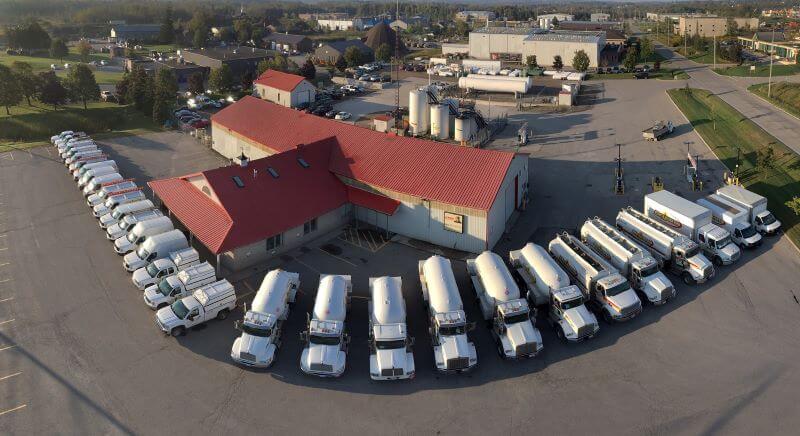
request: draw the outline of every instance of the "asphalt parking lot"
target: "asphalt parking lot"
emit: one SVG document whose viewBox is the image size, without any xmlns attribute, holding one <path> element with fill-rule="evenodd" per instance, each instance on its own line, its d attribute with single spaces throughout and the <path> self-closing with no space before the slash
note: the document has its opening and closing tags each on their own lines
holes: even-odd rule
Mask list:
<svg viewBox="0 0 800 436">
<path fill-rule="evenodd" d="M 423 246 L 368 241 L 337 234 L 277 259 L 235 284 L 242 303 L 250 300 L 266 269 L 278 266 L 301 274 L 301 293 L 284 331 L 284 346 L 273 369 L 258 372 L 235 366 L 228 356 L 239 311 L 225 321 L 211 323 L 176 340 L 162 335 L 153 323 L 153 316 L 101 233 L 64 168 L 47 147 L 0 155 L 0 433 L 14 434 L 51 432 L 168 434 L 244 432 L 409 433 L 598 433 L 602 434 L 751 433 L 791 434 L 800 422 L 796 409 L 796 387 L 800 385 L 798 329 L 800 325 L 800 255 L 785 238 L 771 238 L 731 267 L 722 267 L 712 282 L 689 288 L 671 276 L 679 291 L 677 298 L 663 307 L 646 307 L 642 315 L 624 325 L 602 325 L 598 337 L 586 343 L 571 345 L 559 343 L 539 314 L 546 349 L 536 359 L 514 362 L 500 360 L 488 331 L 481 323 L 472 334 L 478 350 L 478 368 L 466 375 L 444 376 L 435 373 L 416 268 L 418 260 L 432 255 Z M 495 251 L 503 255 L 531 240 L 545 245 L 560 229 L 573 230 L 589 215 L 612 219 L 617 209 L 630 203 L 639 209 L 652 175 L 662 176 L 668 188 L 694 199 L 702 194 L 688 192 L 681 175 L 688 140 L 693 153 L 702 153 L 704 176 L 711 188 L 722 170 L 662 91 L 673 83 L 609 81 L 593 106 L 562 114 L 509 113 L 510 128 L 491 147 L 513 150 L 514 125 L 527 121 L 536 130 L 531 144 L 518 150 L 530 154 L 531 205 Z M 352 274 L 355 293 L 347 327 L 353 336 L 346 375 L 334 381 L 304 376 L 298 368 L 301 344 L 298 335 L 311 308 L 320 273 Z M 409 382 L 381 383 L 369 381 L 366 341 L 368 277 L 383 275 L 402 276 L 418 376 Z M 187 136 L 170 133 L 102 140 L 125 174 L 143 181 L 214 167 L 226 162 Z M 641 141 L 641 129 L 659 119 L 672 119 L 679 126 L 674 136 L 654 144 Z M 470 320 L 479 320 L 463 261 L 452 262 Z M 610 192 L 617 143 L 622 143 L 627 193 L 618 197 Z"/>
</svg>

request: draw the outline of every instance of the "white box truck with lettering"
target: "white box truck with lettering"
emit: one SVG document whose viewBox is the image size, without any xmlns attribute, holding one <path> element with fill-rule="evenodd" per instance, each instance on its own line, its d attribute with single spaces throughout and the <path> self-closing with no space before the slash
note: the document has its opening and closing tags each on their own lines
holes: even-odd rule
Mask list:
<svg viewBox="0 0 800 436">
<path fill-rule="evenodd" d="M 474 259 L 467 259 L 466 266 L 484 319 L 488 322 L 491 333 L 497 343 L 497 350 L 501 357 L 511 359 L 536 356 L 543 348 L 542 336 L 534 324 L 536 312 L 530 308 L 527 300 L 521 297 L 520 289 L 500 256 L 490 251 L 485 251 Z"/>
<path fill-rule="evenodd" d="M 373 277 L 369 278 L 370 298 L 368 303 L 369 319 L 369 329 L 370 377 L 374 380 L 390 380 L 409 379 L 415 377 L 415 364 L 412 350 L 413 338 L 409 337 L 406 321 L 406 307 L 402 292 L 402 282 L 400 277 Z"/>
<path fill-rule="evenodd" d="M 449 259 L 436 255 L 419 262 L 418 269 L 421 283 L 423 298 L 428 306 L 429 332 L 433 345 L 436 369 L 442 372 L 463 372 L 474 368 L 477 363 L 477 353 L 473 342 L 469 340 L 467 333 L 474 328 L 474 323 L 468 323 L 459 291 L 454 277 Z"/>
<path fill-rule="evenodd" d="M 767 199 L 764 197 L 737 185 L 729 185 L 717 189 L 716 194 L 727 199 L 744 208 L 748 213 L 750 223 L 754 225 L 759 232 L 766 235 L 775 235 L 781 227 L 781 224 L 767 208 Z"/>
<path fill-rule="evenodd" d="M 274 363 L 277 350 L 281 345 L 282 328 L 290 313 L 290 305 L 295 302 L 297 292 L 300 285 L 299 274 L 278 269 L 274 269 L 267 273 L 243 319 L 235 323 L 235 328 L 243 333 L 235 339 L 231 349 L 231 358 L 236 362 L 243 365 L 259 368 L 267 368 Z"/>
<path fill-rule="evenodd" d="M 350 339 L 349 335 L 345 332 L 345 321 L 352 289 L 351 277 L 347 275 L 330 275 L 322 274 L 313 309 L 313 314 L 308 321 L 307 330 L 301 333 L 301 338 L 305 343 L 301 356 L 300 363 L 301 370 L 307 374 L 323 377 L 339 377 L 345 372 L 347 350 Z"/>
<path fill-rule="evenodd" d="M 697 204 L 701 205 L 711 211 L 712 215 L 712 222 L 728 231 L 734 243 L 741 247 L 754 248 L 762 244 L 762 236 L 749 221 L 748 211 L 721 196 L 713 194 L 697 200 Z"/>
<path fill-rule="evenodd" d="M 660 269 L 657 260 L 646 250 L 620 231 L 597 217 L 591 219 L 587 219 L 581 228 L 581 240 L 628 278 L 629 282 L 633 288 L 641 293 L 647 301 L 655 305 L 664 304 L 676 296 L 676 290 L 671 282 Z"/>
<path fill-rule="evenodd" d="M 591 250 L 576 237 L 565 232 L 556 236 L 549 244 L 548 248 L 551 255 L 570 275 L 584 293 L 588 300 L 587 304 L 596 311 L 600 313 L 607 322 L 615 321 L 620 322 L 629 320 L 637 316 L 642 310 L 642 304 L 635 292 L 625 278 L 612 266 Z"/>
</svg>

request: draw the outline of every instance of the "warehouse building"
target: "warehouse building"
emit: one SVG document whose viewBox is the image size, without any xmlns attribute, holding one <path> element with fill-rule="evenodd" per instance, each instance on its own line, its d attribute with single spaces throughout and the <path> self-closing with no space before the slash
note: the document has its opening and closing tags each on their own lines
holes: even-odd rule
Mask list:
<svg viewBox="0 0 800 436">
<path fill-rule="evenodd" d="M 316 93 L 316 88 L 302 76 L 276 71 L 271 69 L 264 72 L 258 79 L 254 81 L 254 86 L 258 96 L 265 100 L 287 107 L 295 108 L 302 104 L 315 101 Z"/>
<path fill-rule="evenodd" d="M 271 57 L 270 53 L 266 50 L 252 47 L 216 47 L 214 48 L 188 49 L 181 50 L 178 54 L 187 62 L 212 69 L 217 69 L 224 65 L 229 66 L 236 81 L 239 81 L 246 72 L 250 72 L 254 77 L 257 70 L 257 66 L 261 61 Z"/>
<path fill-rule="evenodd" d="M 484 21 L 491 20 L 495 19 L 496 15 L 493 11 L 469 10 L 456 12 L 455 16 L 455 20 L 464 21 Z"/>
<path fill-rule="evenodd" d="M 272 33 L 262 38 L 262 42 L 270 49 L 279 51 L 290 52 L 308 53 L 313 51 L 313 43 L 309 38 L 303 35 L 299 35 L 284 33 Z"/>
<path fill-rule="evenodd" d="M 537 16 L 538 19 L 542 19 L 551 21 L 555 20 L 556 22 L 569 21 L 574 21 L 574 15 L 570 14 L 558 13 L 553 13 L 551 14 L 541 14 Z"/>
<path fill-rule="evenodd" d="M 187 231 L 218 257 L 220 264 L 231 270 L 239 270 L 297 247 L 355 221 L 389 232 L 454 249 L 477 253 L 492 248 L 501 237 L 512 214 L 525 206 L 528 195 L 528 157 L 522 154 L 462 147 L 415 138 L 386 134 L 300 112 L 251 97 L 245 98 L 212 116 L 213 148 L 225 156 L 239 159 L 243 164 L 151 182 L 150 186 L 165 208 L 186 227 Z"/>
<path fill-rule="evenodd" d="M 606 46 L 605 31 L 568 31 L 562 30 L 550 31 L 527 28 L 490 27 L 475 30 L 469 33 L 469 56 L 476 59 L 505 60 L 523 60 L 532 55 L 536 55 L 539 65 L 551 65 L 555 55 L 560 55 L 565 65 L 569 64 L 578 50 L 585 50 L 590 60 L 590 67 L 599 67 L 602 49 Z"/>
<path fill-rule="evenodd" d="M 758 18 L 733 18 L 710 16 L 681 16 L 674 28 L 675 32 L 681 36 L 687 35 L 690 36 L 697 35 L 710 38 L 715 36 L 720 37 L 728 34 L 728 26 L 729 20 L 735 22 L 738 29 L 758 29 L 759 23 Z"/>
<path fill-rule="evenodd" d="M 593 22 L 606 22 L 610 21 L 610 14 L 604 13 L 594 13 L 590 14 L 590 21 Z"/>
<path fill-rule="evenodd" d="M 110 31 L 110 42 L 123 42 L 131 40 L 142 41 L 152 41 L 158 38 L 161 26 L 160 24 L 132 24 L 130 25 L 124 24 L 114 25 Z"/>
<path fill-rule="evenodd" d="M 209 68 L 185 62 L 182 58 L 177 59 L 155 60 L 153 63 L 156 74 L 163 69 L 168 69 L 174 74 L 178 83 L 181 88 L 185 87 L 188 83 L 190 77 L 195 74 L 199 74 L 206 80 L 211 70 Z"/>
<path fill-rule="evenodd" d="M 348 40 L 331 42 L 324 44 L 315 50 L 314 56 L 318 61 L 329 64 L 335 64 L 342 55 L 343 57 L 348 47 L 355 46 L 360 50 L 365 60 L 371 60 L 374 56 L 374 51 L 359 39 L 354 39 L 352 40 Z"/>
</svg>

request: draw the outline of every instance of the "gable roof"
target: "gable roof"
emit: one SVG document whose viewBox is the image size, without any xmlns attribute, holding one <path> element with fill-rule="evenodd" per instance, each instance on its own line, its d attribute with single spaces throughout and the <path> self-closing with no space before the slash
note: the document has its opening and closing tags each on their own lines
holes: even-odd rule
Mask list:
<svg viewBox="0 0 800 436">
<path fill-rule="evenodd" d="M 297 44 L 308 38 L 304 35 L 300 35 L 274 32 L 262 38 L 262 41 L 273 41 L 292 44 Z"/>
<path fill-rule="evenodd" d="M 763 32 L 755 32 L 752 39 L 756 39 L 760 41 L 767 42 L 771 42 L 773 39 L 773 33 L 768 31 Z M 785 41 L 785 34 L 781 32 L 774 32 L 774 42 L 780 42 Z"/>
<path fill-rule="evenodd" d="M 270 69 L 266 71 L 254 81 L 254 83 L 286 91 L 292 91 L 301 83 L 306 79 L 302 76 L 296 75 Z"/>
<path fill-rule="evenodd" d="M 272 152 L 281 153 L 293 150 L 300 144 L 307 144 L 331 137 L 336 137 L 336 146 L 331 151 L 329 168 L 333 173 L 377 187 L 425 199 L 481 210 L 490 210 L 515 153 L 464 147 L 411 137 L 403 137 L 379 132 L 305 113 L 252 97 L 248 96 L 212 116 L 213 128 L 225 128 Z"/>
<path fill-rule="evenodd" d="M 352 46 L 356 47 L 363 52 L 370 52 L 373 50 L 359 39 L 352 39 L 350 40 L 337 41 L 326 43 L 323 47 L 327 46 L 337 51 L 343 55 L 346 49 Z"/>
</svg>

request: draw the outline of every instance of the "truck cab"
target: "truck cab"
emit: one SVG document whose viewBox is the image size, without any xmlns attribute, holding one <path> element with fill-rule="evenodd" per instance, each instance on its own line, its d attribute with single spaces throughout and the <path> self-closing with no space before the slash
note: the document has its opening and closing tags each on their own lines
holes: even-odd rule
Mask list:
<svg viewBox="0 0 800 436">
<path fill-rule="evenodd" d="M 301 370 L 307 374 L 323 377 L 340 377 L 345 371 L 347 349 L 351 338 L 345 331 L 345 320 L 352 288 L 350 276 L 340 275 L 322 275 L 317 293 L 313 310 L 313 315 L 309 317 L 307 330 L 301 333 L 301 338 L 305 343 L 301 356 L 300 363 Z"/>
<path fill-rule="evenodd" d="M 167 258 L 161 259 L 157 259 L 146 266 L 138 269 L 132 275 L 132 282 L 138 289 L 143 291 L 148 286 L 157 283 L 164 278 L 177 274 L 179 270 L 199 264 L 199 253 L 193 248 L 187 248 L 187 249 L 174 252 Z"/>
<path fill-rule="evenodd" d="M 730 226 L 733 228 L 729 230 L 732 239 L 737 245 L 749 248 L 753 248 L 761 245 L 762 241 L 761 234 L 756 230 L 755 226 L 745 222 L 741 222 Z"/>
<path fill-rule="evenodd" d="M 601 312 L 605 320 L 608 322 L 614 321 L 619 322 L 630 320 L 639 314 L 642 310 L 641 302 L 635 292 L 631 287 L 629 282 L 620 274 L 615 274 L 598 280 L 592 292 L 593 296 L 592 301 L 599 306 Z"/>
<path fill-rule="evenodd" d="M 570 342 L 580 342 L 593 337 L 599 332 L 599 324 L 594 314 L 586 308 L 584 295 L 577 286 L 572 285 L 551 291 L 548 315 L 548 321 L 555 327 L 557 335 L 563 340 Z"/>
<path fill-rule="evenodd" d="M 176 301 L 170 306 L 161 308 L 156 314 L 156 324 L 164 333 L 174 336 L 181 336 L 189 329 L 213 319 L 224 320 L 236 306 L 236 297 L 234 287 L 226 280 L 222 280 L 195 291 L 192 295 Z"/>
<path fill-rule="evenodd" d="M 402 282 L 400 277 L 390 277 L 371 277 L 369 281 L 371 299 L 368 304 L 369 316 L 369 331 L 370 377 L 374 380 L 390 380 L 409 379 L 415 377 L 415 366 L 412 348 L 414 341 L 408 334 L 406 322 L 406 308 L 402 293 Z"/>
<path fill-rule="evenodd" d="M 462 372 L 473 368 L 477 363 L 477 354 L 474 344 L 467 338 L 467 332 L 474 329 L 474 324 L 467 322 L 466 316 L 463 310 L 449 312 L 437 313 L 433 316 L 433 321 L 430 333 L 433 341 L 434 354 L 436 367 L 440 372 Z"/>
<path fill-rule="evenodd" d="M 158 309 L 171 304 L 175 301 L 187 296 L 200 287 L 210 284 L 216 281 L 215 269 L 211 264 L 205 262 L 180 271 L 177 275 L 168 276 L 162 279 L 156 284 L 152 284 L 145 288 L 143 298 L 146 305 L 153 309 Z"/>
<path fill-rule="evenodd" d="M 740 250 L 732 241 L 730 233 L 714 224 L 708 224 L 701 227 L 697 230 L 697 242 L 705 253 L 712 258 L 715 265 L 729 265 L 738 260 L 741 254 Z"/>
<path fill-rule="evenodd" d="M 657 261 L 652 257 L 648 256 L 631 262 L 630 269 L 629 280 L 633 288 L 639 290 L 647 299 L 651 303 L 655 305 L 661 305 L 665 303 L 676 296 L 676 290 L 670 281 L 659 268 Z"/>
<path fill-rule="evenodd" d="M 773 214 L 769 210 L 765 210 L 757 214 L 756 214 L 753 220 L 753 223 L 758 231 L 763 234 L 768 235 L 773 235 L 777 233 L 781 226 L 781 222 L 775 218 Z"/>
</svg>

